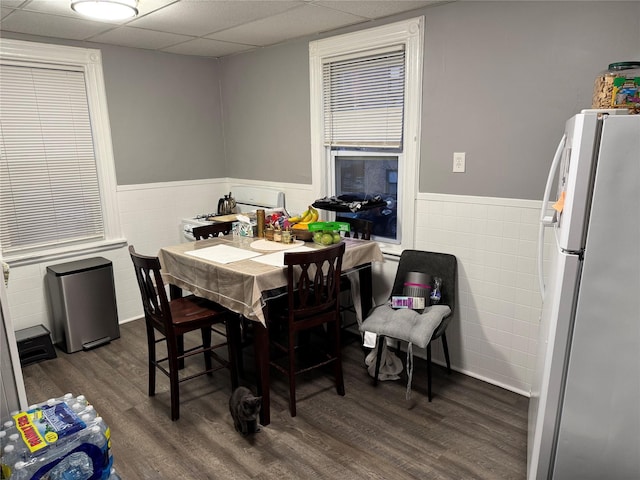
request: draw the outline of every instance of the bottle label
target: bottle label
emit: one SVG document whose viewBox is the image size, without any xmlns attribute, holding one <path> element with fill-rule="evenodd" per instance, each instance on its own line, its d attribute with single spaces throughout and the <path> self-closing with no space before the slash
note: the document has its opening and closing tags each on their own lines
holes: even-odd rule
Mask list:
<svg viewBox="0 0 640 480">
<path fill-rule="evenodd" d="M 613 79 L 613 88 L 611 100 L 611 107 L 623 107 L 627 106 L 631 107 L 635 105 L 640 105 L 640 77 L 627 78 L 623 76 L 619 76 Z"/>
<path fill-rule="evenodd" d="M 60 439 L 73 434 L 85 428 L 85 423 L 77 417 L 65 403 L 57 403 L 53 405 L 44 405 L 16 414 L 13 418 L 25 444 L 31 453 L 38 451 L 56 442 Z"/>
</svg>

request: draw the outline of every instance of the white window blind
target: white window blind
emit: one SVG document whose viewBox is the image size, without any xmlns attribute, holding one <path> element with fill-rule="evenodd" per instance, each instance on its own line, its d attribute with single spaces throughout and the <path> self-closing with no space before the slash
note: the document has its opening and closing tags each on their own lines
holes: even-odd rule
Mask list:
<svg viewBox="0 0 640 480">
<path fill-rule="evenodd" d="M 334 147 L 402 148 L 403 132 L 405 77 L 405 49 L 400 46 L 394 50 L 360 57 L 326 61 L 323 66 L 324 145 Z"/>
<path fill-rule="evenodd" d="M 101 200 L 84 74 L 80 71 L 8 65 L 2 65 L 0 72 L 0 216 L 0 242 L 4 256 L 26 251 L 102 239 L 105 235 Z"/>
</svg>

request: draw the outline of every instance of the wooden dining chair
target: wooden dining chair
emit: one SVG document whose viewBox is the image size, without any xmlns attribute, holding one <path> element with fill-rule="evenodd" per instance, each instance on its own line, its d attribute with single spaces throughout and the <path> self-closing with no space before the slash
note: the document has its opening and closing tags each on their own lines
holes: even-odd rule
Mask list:
<svg viewBox="0 0 640 480">
<path fill-rule="evenodd" d="M 232 389 L 236 389 L 239 383 L 237 374 L 235 345 L 239 334 L 237 322 L 224 321 L 232 314 L 216 303 L 191 295 L 169 301 L 162 278 L 160 260 L 156 257 L 146 256 L 136 253 L 133 246 L 128 246 L 141 294 L 144 309 L 148 344 L 149 396 L 155 396 L 156 368 L 169 377 L 170 383 L 171 411 L 171 419 L 175 421 L 179 418 L 179 384 L 205 374 L 210 375 L 219 369 L 226 368 L 230 369 Z M 189 357 L 203 353 L 206 369 L 183 375 L 179 374 L 180 363 Z M 202 341 L 200 345 L 184 350 L 183 335 L 196 330 L 201 330 Z M 212 325 L 226 324 L 226 341 L 212 345 Z M 163 358 L 157 358 L 156 345 L 164 340 L 166 344 L 167 356 Z M 214 350 L 227 346 L 227 358 L 221 357 Z M 160 338 L 156 338 L 156 331 L 160 333 Z M 211 360 L 216 360 L 215 366 Z"/>
<path fill-rule="evenodd" d="M 352 294 L 352 287 L 350 279 L 346 276 L 341 276 L 340 291 L 349 299 L 341 304 L 341 313 L 343 320 L 342 329 L 346 330 L 359 324 Z M 344 237 L 365 240 L 370 240 L 373 229 L 373 223 L 372 221 L 359 218 L 347 217 L 336 215 L 336 221 L 349 223 L 350 227 L 350 232 L 345 232 Z M 368 312 L 362 312 L 364 318 Z M 352 321 L 347 320 L 347 314 L 349 319 L 356 319 Z"/>
<path fill-rule="evenodd" d="M 359 218 L 336 216 L 336 221 L 349 223 L 350 227 L 350 232 L 345 232 L 344 236 L 350 238 L 361 239 L 366 240 L 370 240 L 373 229 L 373 223 L 372 221 Z"/>
<path fill-rule="evenodd" d="M 345 394 L 342 366 L 340 335 L 339 288 L 342 260 L 346 245 L 342 242 L 335 245 L 317 250 L 301 252 L 284 252 L 284 263 L 287 268 L 287 290 L 286 305 L 274 303 L 269 310 L 269 328 L 270 342 L 275 352 L 281 355 L 271 357 L 270 364 L 289 378 L 289 403 L 291 417 L 296 416 L 296 375 L 333 363 L 334 375 L 337 393 L 342 396 Z M 324 346 L 308 342 L 300 350 L 302 333 L 311 333 L 312 329 L 324 337 Z M 278 335 L 280 329 L 284 335 Z"/>
<path fill-rule="evenodd" d="M 193 235 L 197 241 L 198 240 L 219 236 L 220 234 L 225 235 L 229 234 L 232 230 L 232 222 L 219 222 L 213 224 L 196 227 L 193 228 Z"/>
<path fill-rule="evenodd" d="M 238 355 L 237 360 L 237 366 L 238 370 L 242 375 L 244 372 L 244 365 L 242 352 L 245 347 L 252 345 L 251 331 L 253 327 L 252 322 L 241 315 L 237 315 L 238 318 L 230 321 L 238 322 L 240 326 L 239 341 L 237 351 Z M 231 233 L 232 229 L 232 222 L 220 222 L 193 228 L 193 234 L 196 240 L 205 239 Z M 221 335 L 225 335 L 224 329 L 214 327 L 214 331 Z"/>
</svg>

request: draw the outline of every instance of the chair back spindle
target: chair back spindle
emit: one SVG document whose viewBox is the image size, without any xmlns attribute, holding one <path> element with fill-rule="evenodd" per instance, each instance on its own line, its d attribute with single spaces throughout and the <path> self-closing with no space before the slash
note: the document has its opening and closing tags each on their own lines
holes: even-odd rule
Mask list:
<svg viewBox="0 0 640 480">
<path fill-rule="evenodd" d="M 286 356 L 287 360 L 285 365 L 280 364 L 279 359 L 272 357 L 269 364 L 287 375 L 289 380 L 289 403 L 291 416 L 296 416 L 296 384 L 295 375 L 332 364 L 337 392 L 340 396 L 345 394 L 341 355 L 339 315 L 339 281 L 345 244 L 342 242 L 336 245 L 317 250 L 305 252 L 284 252 L 284 263 L 287 268 L 287 306 L 277 311 L 271 316 L 270 339 L 274 348 Z M 325 348 L 307 341 L 305 351 L 314 350 L 314 354 L 323 349 L 325 353 L 314 361 L 309 361 L 302 365 L 296 359 L 296 350 L 301 339 L 298 335 L 304 333 L 306 339 L 313 330 L 323 332 Z M 284 326 L 287 339 L 282 343 L 275 335 Z"/>
<path fill-rule="evenodd" d="M 350 227 L 350 232 L 345 232 L 345 237 L 349 237 L 355 239 L 370 240 L 373 228 L 373 222 L 368 220 L 350 217 L 343 217 L 337 216 L 335 221 L 349 223 Z"/>
<path fill-rule="evenodd" d="M 293 322 L 297 318 L 303 318 L 327 312 L 337 313 L 339 306 L 338 300 L 342 260 L 345 248 L 345 243 L 340 244 L 311 252 L 299 252 L 285 253 L 284 262 L 287 267 L 289 310 L 290 316 Z"/>
<path fill-rule="evenodd" d="M 221 234 L 224 235 L 228 235 L 232 230 L 232 222 L 218 222 L 210 225 L 206 225 L 193 228 L 193 235 L 196 240 L 206 239 L 212 237 L 217 237 Z"/>
</svg>

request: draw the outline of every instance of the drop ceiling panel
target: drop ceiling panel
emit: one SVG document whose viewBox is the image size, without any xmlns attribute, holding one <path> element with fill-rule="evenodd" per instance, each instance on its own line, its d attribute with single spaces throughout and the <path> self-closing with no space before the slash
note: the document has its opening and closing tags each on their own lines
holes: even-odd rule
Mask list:
<svg viewBox="0 0 640 480">
<path fill-rule="evenodd" d="M 140 18 L 129 23 L 132 26 L 181 34 L 197 36 L 203 36 L 213 32 L 243 23 L 255 20 L 262 17 L 279 13 L 296 6 L 300 2 L 290 1 L 236 1 L 191 1 L 175 3 L 145 17 Z"/>
<path fill-rule="evenodd" d="M 199 38 L 192 41 L 186 42 L 175 46 L 162 49 L 162 51 L 179 54 L 203 56 L 218 57 L 232 54 L 253 49 L 255 47 L 248 45 L 236 44 L 203 38 Z"/>
<path fill-rule="evenodd" d="M 279 43 L 290 39 L 313 35 L 434 4 L 447 3 L 452 0 L 437 1 L 415 0 L 138 0 L 139 14 L 136 18 L 122 21 L 100 22 L 84 18 L 70 9 L 70 0 L 0 0 L 1 11 L 0 28 L 3 37 L 10 36 L 11 32 L 75 40 L 87 40 L 136 48 L 152 49 L 192 55 L 221 56 Z"/>
<path fill-rule="evenodd" d="M 0 19 L 3 18 L 14 11 L 13 9 L 7 8 L 2 7 L 1 9 L 0 7 Z"/>
<path fill-rule="evenodd" d="M 52 37 L 57 37 L 78 40 L 83 40 L 89 37 L 105 31 L 111 29 L 112 25 L 105 23 L 86 20 L 80 20 L 67 17 L 31 12 L 16 10 L 13 13 L 2 19 L 2 30 Z"/>
<path fill-rule="evenodd" d="M 70 0 L 32 0 L 22 5 L 22 10 L 53 14 L 74 17 L 82 20 L 84 18 L 70 8 Z M 176 0 L 140 0 L 138 4 L 139 17 L 147 14 L 162 7 L 174 2 Z M 115 23 L 125 23 L 133 19 L 128 19 L 124 21 L 112 22 Z M 6 0 L 2 0 L 3 5 Z"/>
<path fill-rule="evenodd" d="M 330 8 L 360 16 L 370 19 L 374 19 L 420 8 L 435 3 L 432 1 L 415 1 L 411 0 L 391 1 L 375 1 L 365 0 L 361 1 L 347 0 L 318 0 L 313 2 L 314 5 Z"/>
<path fill-rule="evenodd" d="M 319 32 L 326 31 L 361 22 L 368 20 L 362 17 L 330 9 L 322 8 L 312 5 L 305 5 L 300 7 L 272 16 L 209 35 L 206 37 L 221 40 L 247 43 L 262 46 L 273 44 L 286 40 L 306 35 L 308 31 Z"/>
<path fill-rule="evenodd" d="M 194 37 L 169 33 L 153 31 L 125 26 L 103 33 L 97 35 L 89 39 L 89 41 L 129 47 L 141 48 L 154 50 L 161 49 L 187 41 L 194 39 Z"/>
<path fill-rule="evenodd" d="M 24 0 L 2 0 L 2 7 L 7 8 L 16 8 L 20 6 L 20 5 L 24 3 Z"/>
</svg>

